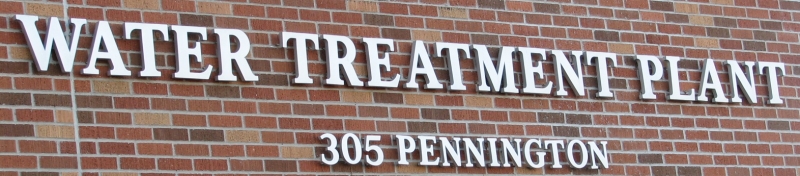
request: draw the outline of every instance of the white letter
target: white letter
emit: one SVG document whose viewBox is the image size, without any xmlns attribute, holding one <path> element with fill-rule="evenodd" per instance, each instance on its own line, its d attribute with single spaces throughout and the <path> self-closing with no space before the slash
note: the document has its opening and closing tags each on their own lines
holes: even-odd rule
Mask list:
<svg viewBox="0 0 800 176">
<path fill-rule="evenodd" d="M 608 71 L 611 67 L 617 67 L 616 57 L 616 53 L 592 52 L 586 52 L 586 61 L 587 65 L 591 65 L 592 58 L 597 58 L 597 64 L 596 68 L 597 72 L 598 92 L 596 94 L 597 97 L 614 97 L 610 90 L 609 84 Z M 610 66 L 607 65 L 607 60 L 612 61 Z"/>
<path fill-rule="evenodd" d="M 209 79 L 213 66 L 209 65 L 200 73 L 191 72 L 190 61 L 191 56 L 193 56 L 197 62 L 203 62 L 200 41 L 196 41 L 194 44 L 195 48 L 189 48 L 188 39 L 188 34 L 193 33 L 200 34 L 202 40 L 206 40 L 207 38 L 206 28 L 202 27 L 172 25 L 170 28 L 175 34 L 176 55 L 177 67 L 177 71 L 173 74 L 175 78 L 194 79 Z"/>
<path fill-rule="evenodd" d="M 659 80 L 663 75 L 663 70 L 662 65 L 660 60 L 654 56 L 644 55 L 637 55 L 636 60 L 638 64 L 639 70 L 639 77 L 641 85 L 641 92 L 640 99 L 657 99 L 653 91 L 652 82 L 655 80 Z M 655 69 L 651 75 L 651 68 Z"/>
<path fill-rule="evenodd" d="M 461 150 L 460 146 L 461 140 L 461 138 L 455 137 L 453 139 L 454 142 L 452 143 L 445 137 L 439 137 L 441 145 L 441 158 L 443 159 L 442 166 L 450 166 L 450 164 L 448 160 L 448 153 L 457 167 L 462 165 L 461 160 L 460 152 Z M 453 144 L 455 144 L 455 147 L 453 147 Z"/>
<path fill-rule="evenodd" d="M 768 104 L 782 104 L 783 102 L 780 97 L 777 76 L 780 75 L 785 75 L 785 66 L 783 63 L 767 62 L 758 62 L 759 73 L 765 75 L 764 70 L 766 67 L 766 74 L 769 85 L 769 99 Z M 780 72 L 775 71 L 780 69 Z"/>
<path fill-rule="evenodd" d="M 85 19 L 75 18 L 69 19 L 73 26 L 72 32 L 73 32 L 72 38 L 68 46 L 67 42 L 57 17 L 51 17 L 48 22 L 47 25 L 48 30 L 46 34 L 46 40 L 42 41 L 35 23 L 38 19 L 38 16 L 22 15 L 15 15 L 15 19 L 19 21 L 22 26 L 31 52 L 36 60 L 35 65 L 39 71 L 47 71 L 52 51 L 53 45 L 55 45 L 62 71 L 68 73 L 72 71 L 76 50 L 78 44 L 79 36 L 82 30 L 82 26 L 87 23 Z"/>
<path fill-rule="evenodd" d="M 597 158 L 600 162 L 600 165 L 604 168 L 608 168 L 608 162 L 607 149 L 606 147 L 607 141 L 602 141 L 599 143 L 603 146 L 601 151 L 595 142 L 586 142 L 589 146 L 591 155 L 592 163 L 591 169 L 598 169 L 597 163 L 596 160 Z"/>
<path fill-rule="evenodd" d="M 384 155 L 382 150 L 379 146 L 370 144 L 371 141 L 380 142 L 382 136 L 378 135 L 367 135 L 365 139 L 365 153 L 369 153 L 365 156 L 366 163 L 372 166 L 376 166 L 380 165 L 383 161 L 384 159 Z M 370 151 L 375 151 L 375 155 L 373 155 L 369 154 Z M 372 159 L 372 156 L 375 156 L 375 160 Z"/>
<path fill-rule="evenodd" d="M 544 79 L 544 73 L 542 65 L 542 61 L 547 59 L 546 53 L 544 49 L 534 48 L 519 47 L 518 49 L 522 56 L 522 69 L 524 81 L 523 82 L 523 93 L 540 94 L 550 94 L 552 91 L 552 82 L 547 81 L 546 86 L 540 88 L 536 86 L 536 76 L 539 79 Z M 535 61 L 536 65 L 534 68 L 532 58 L 532 54 L 538 54 L 542 60 Z"/>
<path fill-rule="evenodd" d="M 695 97 L 695 89 L 690 89 L 688 94 L 684 95 L 680 89 L 680 80 L 678 72 L 678 68 L 677 66 L 680 59 L 679 57 L 667 56 L 666 59 L 668 61 L 669 69 L 668 67 L 669 75 L 669 87 L 670 95 L 666 97 L 669 100 L 673 100 L 692 101 L 696 100 Z"/>
<path fill-rule="evenodd" d="M 347 78 L 347 83 L 351 86 L 363 86 L 363 82 L 357 78 L 358 76 L 355 71 L 353 65 L 356 55 L 356 51 L 354 43 L 348 37 L 335 35 L 326 35 L 321 36 L 325 39 L 327 48 L 327 58 L 328 78 L 324 82 L 325 84 L 334 85 L 345 85 L 345 82 L 341 79 L 340 68 L 344 70 L 345 75 Z M 345 47 L 341 49 L 344 53 L 343 57 L 339 57 L 339 42 Z"/>
<path fill-rule="evenodd" d="M 515 145 L 512 145 L 508 139 L 502 137 L 501 141 L 503 148 L 504 158 L 504 162 L 503 167 L 511 167 L 509 160 L 510 156 L 514 162 L 514 166 L 518 167 L 522 167 L 521 152 L 520 147 L 521 139 L 514 139 Z"/>
<path fill-rule="evenodd" d="M 525 158 L 530 168 L 541 168 L 543 167 L 545 163 L 544 158 L 546 154 L 546 152 L 535 152 L 535 155 L 536 153 L 538 159 L 538 163 L 534 163 L 531 157 L 531 145 L 535 143 L 536 144 L 538 148 L 542 148 L 542 146 L 540 140 L 536 139 L 530 139 L 526 141 L 524 148 Z"/>
<path fill-rule="evenodd" d="M 408 78 L 408 82 L 403 86 L 406 88 L 417 88 L 419 87 L 416 81 L 416 76 L 420 74 L 424 74 L 426 84 L 424 86 L 425 89 L 442 89 L 443 85 L 439 81 L 435 74 L 435 72 L 430 60 L 430 58 L 426 48 L 422 41 L 418 40 L 414 42 L 414 46 L 412 49 L 410 71 Z"/>
<path fill-rule="evenodd" d="M 564 142 L 561 140 L 545 140 L 545 147 L 551 149 L 551 151 L 553 162 L 552 168 L 562 168 L 562 166 L 560 162 L 559 157 L 558 149 L 564 146 Z"/>
<path fill-rule="evenodd" d="M 716 68 L 712 59 L 706 59 L 702 75 L 701 81 L 701 86 L 699 90 L 699 94 L 697 96 L 697 101 L 708 101 L 706 94 L 706 89 L 712 89 L 714 94 L 714 98 L 712 101 L 716 103 L 727 102 L 729 101 L 725 96 Z"/>
<path fill-rule="evenodd" d="M 477 162 L 480 167 L 485 167 L 484 142 L 484 138 L 477 138 L 476 141 L 479 145 L 479 148 L 475 146 L 475 145 L 470 138 L 463 138 L 465 146 L 466 149 L 465 149 L 467 162 L 465 166 L 468 167 L 473 167 L 472 161 L 473 157 Z"/>
<path fill-rule="evenodd" d="M 139 74 L 139 76 L 144 77 L 157 77 L 161 76 L 161 72 L 156 68 L 155 54 L 154 39 L 155 32 L 159 32 L 163 37 L 164 41 L 169 41 L 169 29 L 168 25 L 161 24 L 131 23 L 127 22 L 124 24 L 125 32 L 125 39 L 131 39 L 131 35 L 133 31 L 137 29 L 141 31 L 141 35 L 140 42 L 142 49 L 142 69 Z"/>
<path fill-rule="evenodd" d="M 580 140 L 571 140 L 568 144 L 566 150 L 566 155 L 569 163 L 573 168 L 577 168 L 580 169 L 586 166 L 586 165 L 588 161 L 588 155 L 586 147 Z M 573 152 L 573 148 L 577 143 L 577 147 L 578 146 L 580 151 L 581 161 L 580 163 L 576 162 L 574 156 Z"/>
<path fill-rule="evenodd" d="M 290 39 L 295 39 L 295 43 L 294 50 L 295 48 L 296 70 L 297 74 L 293 81 L 296 84 L 310 84 L 314 81 L 309 77 L 308 68 L 308 64 L 307 49 L 306 40 L 310 40 L 315 50 L 319 50 L 318 35 L 313 34 L 309 34 L 289 32 L 281 32 L 281 41 L 282 47 L 287 47 Z"/>
<path fill-rule="evenodd" d="M 744 62 L 746 69 L 746 75 L 742 70 L 738 63 L 735 61 L 730 60 L 725 62 L 728 67 L 731 84 L 731 91 L 732 95 L 731 102 L 739 103 L 743 100 L 739 97 L 738 90 L 741 87 L 744 94 L 747 100 L 751 103 L 757 103 L 753 70 L 755 63 L 750 61 Z"/>
<path fill-rule="evenodd" d="M 365 43 L 367 58 L 369 74 L 369 81 L 367 82 L 367 86 L 374 87 L 382 87 L 393 88 L 398 86 L 400 75 L 396 74 L 391 80 L 387 81 L 383 81 L 381 75 L 381 66 L 385 67 L 384 71 L 389 71 L 391 70 L 389 53 L 395 50 L 394 44 L 392 39 L 368 38 L 363 38 L 363 42 Z M 388 51 L 384 52 L 382 56 L 379 56 L 378 45 L 388 45 Z"/>
<path fill-rule="evenodd" d="M 97 59 L 108 59 L 111 66 L 110 75 L 117 76 L 130 76 L 131 72 L 125 68 L 125 65 L 122 59 L 113 34 L 107 21 L 99 21 L 97 24 L 92 45 L 92 49 L 90 53 L 90 57 L 87 66 L 82 71 L 83 74 L 95 75 L 99 74 L 99 70 L 95 66 Z M 100 45 L 104 43 L 106 51 L 100 51 Z"/>
<path fill-rule="evenodd" d="M 415 140 L 409 136 L 401 135 L 396 135 L 396 137 L 398 144 L 398 160 L 397 164 L 402 165 L 409 165 L 409 163 L 407 160 L 407 154 L 412 153 L 416 148 Z"/>
<path fill-rule="evenodd" d="M 245 81 L 258 81 L 258 77 L 254 75 L 250 68 L 246 58 L 250 51 L 250 42 L 248 36 L 243 31 L 235 29 L 214 29 L 213 32 L 217 35 L 218 43 L 218 51 L 220 62 L 219 74 L 216 80 L 223 81 L 236 81 L 238 78 L 233 73 L 231 61 L 236 61 L 238 70 Z M 238 51 L 232 54 L 230 40 L 231 36 L 238 40 Z"/>
<path fill-rule="evenodd" d="M 416 136 L 419 140 L 420 144 L 420 156 L 421 160 L 419 164 L 419 165 L 423 165 L 432 166 L 438 165 L 439 161 L 439 157 L 437 157 L 432 161 L 428 160 L 430 156 L 434 156 L 433 147 L 433 146 L 436 142 L 435 138 L 432 136 Z M 432 141 L 431 145 L 428 145 L 427 141 Z"/>
<path fill-rule="evenodd" d="M 549 53 L 554 55 L 554 63 L 558 88 L 556 92 L 556 96 L 566 96 L 567 92 L 565 91 L 564 80 L 564 76 L 565 72 L 574 93 L 575 93 L 579 96 L 584 96 L 585 94 L 583 80 L 581 58 L 584 52 L 578 51 L 573 51 L 571 57 L 575 58 L 573 59 L 575 64 L 570 64 L 569 59 L 564 55 L 563 51 L 559 50 L 554 50 Z"/>
<path fill-rule="evenodd" d="M 478 72 L 478 90 L 485 92 L 491 92 L 491 91 L 507 93 L 519 93 L 519 91 L 516 87 L 516 83 L 514 77 L 514 73 L 512 59 L 513 53 L 517 50 L 512 47 L 502 47 L 497 63 L 497 66 L 495 67 L 485 45 L 472 45 L 472 48 L 477 51 L 477 59 L 475 60 L 476 68 Z M 489 85 L 487 85 L 487 78 L 490 80 Z M 503 86 L 501 91 L 501 85 Z"/>
<path fill-rule="evenodd" d="M 435 42 L 436 53 L 436 57 L 443 57 L 442 49 L 447 49 L 447 55 L 448 57 L 447 62 L 450 68 L 450 81 L 449 90 L 467 90 L 463 83 L 463 79 L 460 66 L 459 51 L 465 51 L 465 58 L 471 58 L 469 50 L 469 45 L 465 44 L 461 44 L 440 42 Z"/>
<path fill-rule="evenodd" d="M 491 167 L 499 167 L 501 166 L 498 161 L 496 141 L 497 141 L 497 138 L 486 138 L 488 145 L 489 143 L 490 157 L 492 162 L 490 164 Z"/>
</svg>

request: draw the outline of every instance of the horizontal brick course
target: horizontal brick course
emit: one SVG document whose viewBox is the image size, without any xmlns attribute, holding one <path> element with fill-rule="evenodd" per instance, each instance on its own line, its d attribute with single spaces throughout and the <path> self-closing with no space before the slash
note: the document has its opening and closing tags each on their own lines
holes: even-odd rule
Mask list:
<svg viewBox="0 0 800 176">
<path fill-rule="evenodd" d="M 633 0 L 625 1 L 588 0 L 560 1 L 480 0 L 377 1 L 365 0 L 264 0 L 242 1 L 143 0 L 97 0 L 75 1 L 20 2 L 0 0 L 0 171 L 0 175 L 75 175 L 79 168 L 96 175 L 146 175 L 205 172 L 211 173 L 421 175 L 430 173 L 455 174 L 507 174 L 688 175 L 798 175 L 800 131 L 800 101 L 797 94 L 800 78 L 797 11 L 800 3 L 792 1 L 716 0 L 701 2 Z M 476 92 L 477 72 L 472 60 L 460 61 L 467 91 L 390 88 L 371 88 L 323 85 L 327 70 L 324 51 L 308 50 L 312 85 L 295 84 L 294 49 L 280 47 L 280 31 L 350 36 L 358 48 L 354 65 L 359 79 L 367 81 L 367 63 L 360 38 L 370 37 L 389 38 L 395 41 L 396 52 L 389 52 L 392 72 L 402 74 L 400 85 L 408 80 L 411 47 L 414 40 L 423 40 L 430 56 L 435 56 L 433 42 L 449 42 L 488 45 L 491 55 L 497 55 L 500 46 L 534 47 L 570 51 L 593 51 L 617 53 L 617 66 L 608 69 L 613 98 L 597 98 L 597 67 L 583 66 L 586 96 L 564 96 Z M 175 62 L 174 37 L 156 36 L 156 63 L 163 76 L 152 78 L 107 76 L 108 64 L 104 59 L 97 63 L 102 75 L 88 76 L 80 74 L 89 55 L 90 42 L 97 20 L 109 20 L 127 68 L 137 75 L 142 65 L 139 41 L 122 39 L 122 22 L 138 22 L 238 29 L 247 33 L 252 44 L 247 60 L 259 79 L 255 82 L 221 82 L 172 79 Z M 596 170 L 418 166 L 418 152 L 411 155 L 411 166 L 397 166 L 397 147 L 390 137 L 394 134 L 439 136 L 606 140 L 612 168 Z M 755 76 L 758 103 L 732 103 L 686 102 L 666 100 L 670 85 L 665 78 L 654 83 L 657 100 L 639 100 L 638 67 L 634 55 L 683 56 L 678 64 L 682 90 L 698 89 L 705 58 L 713 59 L 726 93 L 730 97 L 729 71 L 722 61 L 769 61 L 786 63 L 785 75 L 778 78 L 784 104 L 767 105 L 767 79 L 761 74 Z M 78 46 L 73 76 L 60 71 L 58 56 L 52 56 L 48 71 L 38 71 L 19 25 L 14 19 L 15 14 L 40 15 L 39 32 L 46 26 L 44 17 L 64 17 L 64 9 L 68 17 L 89 19 Z M 318 137 L 327 131 L 338 136 L 349 131 L 361 136 L 379 133 L 387 160 L 380 167 L 340 164 L 333 166 L 318 164 L 326 142 Z M 209 29 L 208 40 L 201 43 L 203 65 L 193 61 L 192 67 L 213 66 L 212 77 L 218 74 L 215 37 Z M 439 83 L 450 84 L 448 63 L 441 57 L 431 57 Z M 543 61 L 544 80 L 555 82 L 552 58 Z M 520 58 L 513 58 L 515 80 L 521 85 Z M 75 140 L 80 140 L 80 157 Z"/>
</svg>

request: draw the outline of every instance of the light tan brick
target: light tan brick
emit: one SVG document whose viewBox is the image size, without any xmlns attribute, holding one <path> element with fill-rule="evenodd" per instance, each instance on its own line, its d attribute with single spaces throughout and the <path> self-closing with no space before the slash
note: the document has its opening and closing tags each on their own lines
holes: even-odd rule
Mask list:
<svg viewBox="0 0 800 176">
<path fill-rule="evenodd" d="M 63 123 L 73 123 L 74 121 L 73 115 L 72 111 L 68 110 L 57 110 L 56 113 L 56 122 Z"/>
<path fill-rule="evenodd" d="M 407 104 L 412 105 L 433 105 L 434 103 L 434 98 L 432 95 L 416 94 L 405 94 L 404 97 L 406 101 Z"/>
<path fill-rule="evenodd" d="M 63 172 L 62 171 L 61 176 L 78 176 L 78 173 L 72 172 Z"/>
<path fill-rule="evenodd" d="M 609 43 L 608 47 L 611 52 L 621 54 L 634 54 L 634 46 L 631 44 L 625 44 L 613 43 Z"/>
<path fill-rule="evenodd" d="M 709 16 L 690 15 L 689 18 L 691 24 L 709 26 L 713 25 L 713 18 Z"/>
<path fill-rule="evenodd" d="M 48 138 L 74 138 L 74 128 L 71 126 L 67 126 L 47 125 L 38 125 L 40 126 L 36 126 L 36 131 L 37 137 Z"/>
<path fill-rule="evenodd" d="M 31 3 L 27 3 L 25 4 L 26 8 L 26 14 L 43 16 L 46 17 L 64 17 L 64 9 L 62 5 L 58 4 L 53 4 Z"/>
<path fill-rule="evenodd" d="M 466 10 L 461 8 L 447 7 L 439 7 L 439 15 L 440 17 L 459 18 L 464 18 L 464 19 L 468 18 L 467 12 Z"/>
<path fill-rule="evenodd" d="M 710 0 L 709 2 L 716 4 L 730 5 L 734 5 L 734 0 Z"/>
<path fill-rule="evenodd" d="M 197 4 L 198 6 L 198 10 L 203 13 L 222 14 L 232 14 L 230 4 L 226 3 L 218 2 L 199 2 Z"/>
<path fill-rule="evenodd" d="M 378 5 L 376 2 L 364 1 L 356 0 L 352 0 L 348 2 L 348 9 L 353 11 L 372 12 L 378 12 Z"/>
<path fill-rule="evenodd" d="M 544 169 L 533 169 L 526 167 L 517 167 L 516 169 L 515 167 L 516 173 L 516 174 L 523 175 L 543 175 L 543 173 Z"/>
<path fill-rule="evenodd" d="M 160 9 L 160 1 L 158 0 L 125 0 L 124 2 L 124 6 L 126 7 L 139 9 L 158 10 Z"/>
<path fill-rule="evenodd" d="M 171 119 L 169 114 L 163 113 L 135 113 L 134 115 L 135 119 L 135 123 L 141 125 L 170 125 L 171 123 L 170 119 Z"/>
<path fill-rule="evenodd" d="M 676 12 L 688 13 L 695 14 L 699 13 L 699 9 L 698 5 L 694 4 L 682 3 L 675 2 L 674 4 L 674 8 Z"/>
<path fill-rule="evenodd" d="M 372 94 L 369 92 L 349 91 L 341 91 L 342 97 L 342 99 L 346 102 L 365 103 L 372 103 Z"/>
<path fill-rule="evenodd" d="M 20 47 L 9 47 L 10 53 L 10 57 L 13 59 L 32 59 L 32 56 L 30 51 L 28 48 Z"/>
<path fill-rule="evenodd" d="M 417 40 L 430 41 L 442 41 L 442 39 L 441 32 L 436 31 L 420 30 L 414 30 L 413 29 L 412 34 L 413 39 Z"/>
<path fill-rule="evenodd" d="M 695 40 L 695 44 L 697 47 L 712 48 L 718 48 L 720 47 L 719 42 L 717 39 L 709 38 L 696 38 Z"/>
<path fill-rule="evenodd" d="M 490 108 L 493 107 L 493 102 L 492 98 L 485 97 L 471 96 L 466 96 L 465 98 L 466 102 L 466 106 L 475 107 L 486 107 Z"/>
<path fill-rule="evenodd" d="M 367 64 L 354 64 L 354 69 L 357 75 L 367 75 L 368 69 L 366 65 Z M 363 79 L 362 81 L 364 81 Z"/>
<path fill-rule="evenodd" d="M 420 166 L 416 164 L 413 164 L 409 165 L 398 165 L 397 167 L 397 171 L 400 173 L 426 173 L 426 168 L 422 166 Z"/>
<path fill-rule="evenodd" d="M 257 131 L 253 131 L 237 130 L 232 130 L 230 131 L 226 131 L 225 138 L 226 136 L 226 141 L 231 142 L 260 142 L 260 138 L 259 134 L 261 134 Z"/>
<path fill-rule="evenodd" d="M 129 173 L 113 172 L 105 172 L 100 174 L 102 176 L 138 176 L 138 174 L 136 173 Z"/>
<path fill-rule="evenodd" d="M 284 146 L 282 147 L 281 148 L 281 153 L 282 157 L 287 158 L 314 158 L 314 152 L 312 147 L 298 147 Z"/>
<path fill-rule="evenodd" d="M 95 80 L 97 81 L 93 81 L 93 88 L 95 92 L 107 93 L 122 94 L 129 94 L 130 92 L 130 86 L 128 82 L 120 81 L 103 81 Z"/>
</svg>

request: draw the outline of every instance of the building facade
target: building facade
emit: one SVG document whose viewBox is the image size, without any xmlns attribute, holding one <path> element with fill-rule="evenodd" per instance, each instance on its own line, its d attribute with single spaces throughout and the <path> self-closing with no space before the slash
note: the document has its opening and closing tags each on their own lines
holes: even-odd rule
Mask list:
<svg viewBox="0 0 800 176">
<path fill-rule="evenodd" d="M 800 175 L 800 44 L 800 1 L 753 0 L 701 0 L 679 1 L 619 0 L 559 0 L 537 1 L 499 0 L 241 0 L 219 1 L 160 0 L 70 0 L 28 1 L 0 0 L 0 175 L 444 175 L 467 174 L 494 175 Z"/>
</svg>

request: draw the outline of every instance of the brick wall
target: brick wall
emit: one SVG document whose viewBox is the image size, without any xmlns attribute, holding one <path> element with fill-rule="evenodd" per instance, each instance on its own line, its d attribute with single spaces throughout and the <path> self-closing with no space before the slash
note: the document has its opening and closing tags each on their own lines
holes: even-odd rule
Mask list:
<svg viewBox="0 0 800 176">
<path fill-rule="evenodd" d="M 680 1 L 602 0 L 507 1 L 499 0 L 413 0 L 391 1 L 329 0 L 235 0 L 227 1 L 127 0 L 2 1 L 0 5 L 0 175 L 140 175 L 231 174 L 347 174 L 426 175 L 430 173 L 461 174 L 738 175 L 798 175 L 800 163 L 800 64 L 798 38 L 800 26 L 800 2 L 764 0 L 702 0 Z M 468 59 L 461 63 L 468 91 L 457 91 L 391 88 L 360 88 L 322 85 L 326 63 L 318 51 L 309 50 L 309 69 L 316 84 L 298 85 L 289 82 L 294 76 L 294 50 L 280 47 L 279 35 L 282 31 L 345 35 L 357 40 L 363 37 L 393 38 L 397 42 L 398 52 L 391 54 L 392 73 L 409 73 L 411 41 L 468 43 L 489 45 L 495 54 L 498 46 L 523 46 L 550 49 L 617 52 L 619 66 L 610 69 L 613 99 L 596 98 L 595 67 L 584 66 L 588 96 L 523 95 L 475 92 L 476 72 Z M 164 77 L 152 78 L 107 76 L 107 62 L 100 61 L 101 76 L 86 76 L 78 73 L 87 60 L 94 26 L 98 20 L 109 20 L 128 67 L 136 75 L 141 66 L 139 40 L 122 40 L 122 22 L 139 22 L 240 29 L 247 32 L 253 45 L 249 63 L 261 80 L 254 82 L 187 81 L 171 78 L 175 63 L 173 43 L 161 40 L 156 43 L 158 67 Z M 609 141 L 610 168 L 600 170 L 456 167 L 396 166 L 396 146 L 388 139 L 394 134 L 452 136 L 602 140 Z M 664 97 L 668 90 L 666 79 L 655 82 L 657 100 L 639 100 L 639 85 L 634 58 L 637 54 L 685 57 L 680 64 L 684 88 L 698 88 L 704 58 L 713 58 L 718 64 L 722 81 L 728 91 L 727 72 L 721 64 L 723 60 L 781 62 L 786 64 L 786 75 L 778 78 L 784 104 L 766 105 L 766 77 L 756 76 L 759 103 L 726 103 L 666 101 Z M 62 18 L 88 18 L 90 30 L 83 30 L 76 59 L 75 74 L 63 73 L 53 64 L 47 72 L 37 72 L 20 26 L 12 15 L 23 14 Z M 319 156 L 326 144 L 318 136 L 325 132 L 382 135 L 387 161 L 376 167 L 340 163 L 334 166 L 321 165 Z M 214 37 L 203 44 L 206 64 L 216 65 Z M 446 65 L 443 58 L 431 58 L 442 83 L 448 82 Z M 367 77 L 364 55 L 359 53 L 355 67 L 362 80 Z M 548 80 L 554 80 L 553 70 L 546 70 Z M 42 18 L 40 32 L 46 26 Z"/>
</svg>

